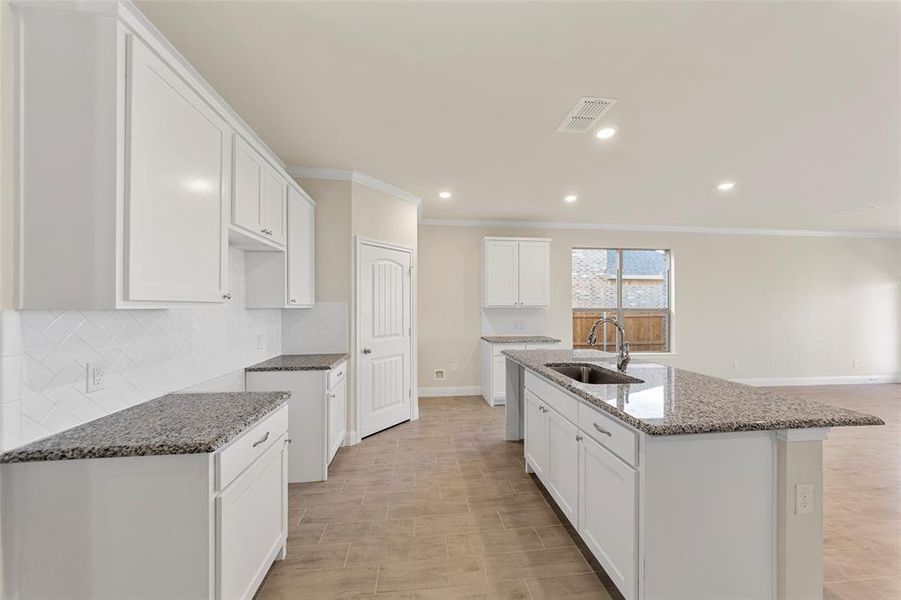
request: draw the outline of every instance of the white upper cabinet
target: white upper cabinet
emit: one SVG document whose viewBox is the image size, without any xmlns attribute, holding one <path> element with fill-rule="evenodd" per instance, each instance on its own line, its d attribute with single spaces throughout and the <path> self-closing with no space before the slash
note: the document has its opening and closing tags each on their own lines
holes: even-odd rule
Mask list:
<svg viewBox="0 0 901 600">
<path fill-rule="evenodd" d="M 241 232 L 250 235 L 252 240 L 261 239 L 284 245 L 286 236 L 286 202 L 287 180 L 258 152 L 241 137 L 236 135 L 233 167 L 234 177 L 232 204 L 232 224 Z"/>
<path fill-rule="evenodd" d="M 308 308 L 315 304 L 315 211 L 313 201 L 299 188 L 292 184 L 287 187 L 287 252 L 260 251 L 246 253 L 246 292 L 245 307 L 250 308 Z"/>
<path fill-rule="evenodd" d="M 526 238 L 483 238 L 482 243 L 483 273 L 483 307 L 545 307 L 549 305 L 549 252 L 550 240 Z"/>
<path fill-rule="evenodd" d="M 293 187 L 288 187 L 288 258 L 287 281 L 289 305 L 302 307 L 311 306 L 315 303 L 315 211 L 313 203 Z"/>
<path fill-rule="evenodd" d="M 14 2 L 14 29 L 17 33 L 16 88 L 17 212 L 15 294 L 19 309 L 175 308 L 223 303 L 231 297 L 228 282 L 228 245 L 281 253 L 280 304 L 287 305 L 288 188 L 294 185 L 275 156 L 130 2 L 101 1 L 60 3 Z M 312 251 L 310 245 L 291 266 L 305 282 L 313 279 Z M 300 302 L 312 302 L 312 284 L 291 287 Z M 312 229 L 311 199 L 307 223 L 300 218 L 302 229 Z M 313 244 L 307 230 L 302 244 Z"/>
<path fill-rule="evenodd" d="M 227 283 L 227 250 L 226 223 L 229 177 L 228 166 L 231 153 L 231 132 L 229 126 L 165 63 L 140 41 L 128 35 L 127 115 L 128 121 L 126 180 L 127 284 L 125 292 L 127 300 L 154 302 L 220 302 Z"/>
</svg>

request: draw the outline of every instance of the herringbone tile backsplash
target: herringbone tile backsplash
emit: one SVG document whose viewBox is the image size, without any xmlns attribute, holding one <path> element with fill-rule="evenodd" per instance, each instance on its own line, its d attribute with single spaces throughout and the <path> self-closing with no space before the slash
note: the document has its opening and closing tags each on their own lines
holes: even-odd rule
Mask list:
<svg viewBox="0 0 901 600">
<path fill-rule="evenodd" d="M 8 311 L 3 316 L 3 367 L 1 444 L 3 448 L 13 447 L 127 407 L 222 375 L 279 354 L 281 350 L 281 310 L 244 310 L 244 253 L 233 248 L 230 252 L 230 288 L 234 298 L 224 307 L 163 310 L 70 311 Z M 86 394 L 86 363 L 95 359 L 107 362 L 106 389 Z M 258 349 L 258 335 L 263 347 Z"/>
</svg>

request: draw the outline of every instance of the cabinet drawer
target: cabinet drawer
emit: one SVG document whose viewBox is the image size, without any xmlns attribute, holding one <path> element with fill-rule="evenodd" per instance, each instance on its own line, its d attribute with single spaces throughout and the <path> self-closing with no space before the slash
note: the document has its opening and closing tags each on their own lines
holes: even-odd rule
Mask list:
<svg viewBox="0 0 901 600">
<path fill-rule="evenodd" d="M 578 414 L 580 402 L 575 398 L 566 392 L 532 373 L 527 371 L 525 374 L 525 387 L 548 405 L 554 409 L 573 423 L 578 423 Z"/>
<path fill-rule="evenodd" d="M 630 465 L 637 466 L 638 460 L 638 433 L 612 418 L 605 415 L 600 411 L 580 402 L 578 413 L 578 424 L 580 429 L 610 451 Z"/>
<path fill-rule="evenodd" d="M 329 371 L 327 387 L 330 391 L 332 388 L 346 377 L 347 367 L 347 361 L 345 361 L 333 368 Z"/>
<path fill-rule="evenodd" d="M 288 432 L 288 406 L 283 406 L 275 411 L 248 430 L 224 449 L 216 453 L 216 486 L 218 490 L 222 490 L 261 455 L 284 434 Z"/>
</svg>

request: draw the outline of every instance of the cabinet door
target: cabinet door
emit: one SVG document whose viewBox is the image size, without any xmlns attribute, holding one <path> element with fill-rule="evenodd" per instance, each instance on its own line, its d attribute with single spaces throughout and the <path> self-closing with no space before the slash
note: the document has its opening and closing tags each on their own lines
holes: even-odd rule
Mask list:
<svg viewBox="0 0 901 600">
<path fill-rule="evenodd" d="M 497 240 L 489 240 L 485 242 L 483 262 L 484 276 L 484 292 L 483 305 L 487 307 L 496 306 L 514 306 L 518 305 L 519 254 L 517 241 Z"/>
<path fill-rule="evenodd" d="M 525 390 L 525 434 L 524 438 L 525 456 L 537 476 L 547 484 L 548 431 L 547 418 L 548 410 L 534 394 Z"/>
<path fill-rule="evenodd" d="M 547 464 L 548 478 L 547 489 L 555 500 L 562 511 L 574 526 L 577 526 L 578 517 L 579 473 L 579 440 L 581 436 L 576 426 L 554 410 L 549 410 L 548 417 L 548 457 Z"/>
<path fill-rule="evenodd" d="M 346 431 L 346 406 L 347 400 L 346 395 L 347 379 L 345 378 L 335 385 L 328 394 L 329 414 L 328 418 L 329 426 L 329 447 L 328 462 L 330 463 L 338 449 L 342 445 Z"/>
<path fill-rule="evenodd" d="M 637 472 L 586 435 L 580 445 L 579 467 L 581 472 L 578 529 L 583 540 L 627 600 L 637 596 L 637 515 L 636 500 Z"/>
<path fill-rule="evenodd" d="M 288 191 L 288 237 L 287 241 L 288 263 L 288 305 L 293 306 L 312 306 L 315 302 L 315 235 L 314 206 L 295 189 L 289 186 Z"/>
<path fill-rule="evenodd" d="M 261 234 L 262 227 L 262 196 L 264 169 L 264 159 L 239 136 L 235 134 L 235 141 L 233 167 L 232 223 L 256 234 Z"/>
<path fill-rule="evenodd" d="M 216 576 L 217 598 L 227 599 L 252 597 L 286 538 L 287 492 L 286 461 L 284 437 L 278 441 L 242 475 L 228 486 L 216 500 L 217 531 L 216 536 L 217 561 Z"/>
<path fill-rule="evenodd" d="M 519 259 L 518 298 L 521 306 L 530 306 L 543 307 L 549 305 L 549 242 L 539 241 L 524 241 L 519 243 Z"/>
<path fill-rule="evenodd" d="M 227 285 L 227 202 L 229 197 L 232 133 L 228 125 L 164 62 L 133 36 L 128 36 L 127 119 L 126 227 L 125 248 L 125 299 L 135 301 L 220 302 Z"/>
<path fill-rule="evenodd" d="M 278 243 L 284 243 L 286 238 L 286 203 L 287 183 L 280 173 L 266 163 L 264 171 L 262 197 L 262 215 L 263 235 L 268 238 Z"/>
</svg>

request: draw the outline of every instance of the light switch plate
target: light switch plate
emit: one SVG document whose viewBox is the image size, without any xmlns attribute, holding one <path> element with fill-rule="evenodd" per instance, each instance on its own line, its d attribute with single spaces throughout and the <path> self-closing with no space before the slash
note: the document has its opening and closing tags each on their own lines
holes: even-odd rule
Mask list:
<svg viewBox="0 0 901 600">
<path fill-rule="evenodd" d="M 86 393 L 93 393 L 107 388 L 105 382 L 107 366 L 104 361 L 93 361 L 86 364 Z"/>
</svg>

